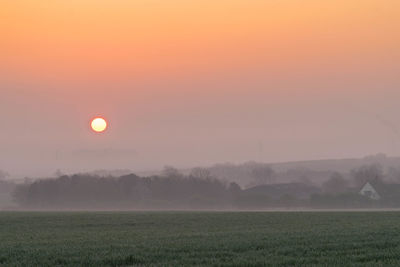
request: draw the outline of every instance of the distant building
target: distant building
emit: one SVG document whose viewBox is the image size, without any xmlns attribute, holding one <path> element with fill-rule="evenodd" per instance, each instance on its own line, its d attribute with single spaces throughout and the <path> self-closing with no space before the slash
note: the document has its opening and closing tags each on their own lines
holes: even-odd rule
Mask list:
<svg viewBox="0 0 400 267">
<path fill-rule="evenodd" d="M 367 197 L 374 200 L 378 200 L 382 198 L 381 197 L 379 193 L 377 191 L 371 184 L 370 182 L 367 182 L 361 189 L 359 192 L 359 194 Z"/>
<path fill-rule="evenodd" d="M 387 184 L 380 182 L 366 182 L 359 192 L 359 194 L 369 198 L 369 199 L 376 200 L 383 200 L 386 202 L 399 202 L 400 200 L 400 184 Z"/>
</svg>

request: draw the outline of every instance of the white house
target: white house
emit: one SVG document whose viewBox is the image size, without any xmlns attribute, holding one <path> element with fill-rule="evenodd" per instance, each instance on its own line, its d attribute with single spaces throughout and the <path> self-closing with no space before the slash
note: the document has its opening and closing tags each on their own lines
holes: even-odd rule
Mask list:
<svg viewBox="0 0 400 267">
<path fill-rule="evenodd" d="M 382 198 L 381 197 L 373 186 L 368 182 L 360 189 L 359 194 L 367 197 L 374 200 L 378 200 Z"/>
</svg>

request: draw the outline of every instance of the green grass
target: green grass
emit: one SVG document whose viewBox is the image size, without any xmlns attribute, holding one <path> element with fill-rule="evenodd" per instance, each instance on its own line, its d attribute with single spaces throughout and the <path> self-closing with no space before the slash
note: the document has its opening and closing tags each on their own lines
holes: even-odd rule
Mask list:
<svg viewBox="0 0 400 267">
<path fill-rule="evenodd" d="M 323 265 L 346 266 L 350 265 L 359 266 L 400 266 L 400 213 L 392 212 L 297 212 L 129 212 L 73 212 L 69 213 L 3 212 L 0 216 L 0 266 L 180 266 L 184 265 L 223 266 L 319 266 Z"/>
</svg>

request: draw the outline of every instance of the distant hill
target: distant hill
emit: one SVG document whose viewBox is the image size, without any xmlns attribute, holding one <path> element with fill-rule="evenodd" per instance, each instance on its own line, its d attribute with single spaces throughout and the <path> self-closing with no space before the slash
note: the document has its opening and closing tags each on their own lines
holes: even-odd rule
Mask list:
<svg viewBox="0 0 400 267">
<path fill-rule="evenodd" d="M 392 167 L 400 167 L 400 157 L 388 157 L 383 154 L 378 154 L 376 155 L 369 156 L 362 158 L 336 159 L 318 160 L 299 161 L 293 162 L 274 163 L 268 164 L 272 167 L 277 171 L 286 171 L 290 169 L 294 169 L 299 168 L 309 169 L 317 171 L 326 171 L 349 172 L 354 169 L 360 166 L 365 165 L 379 163 L 385 168 Z"/>
<path fill-rule="evenodd" d="M 334 159 L 282 162 L 267 163 L 253 162 L 245 162 L 240 164 L 226 163 L 215 164 L 204 168 L 209 170 L 211 175 L 227 182 L 236 182 L 243 188 L 248 188 L 255 185 L 251 183 L 253 179 L 251 172 L 256 168 L 263 166 L 269 166 L 276 172 L 274 183 L 278 183 L 297 182 L 313 184 L 320 184 L 331 177 L 332 173 L 337 172 L 348 178 L 351 171 L 364 165 L 375 164 L 380 164 L 386 171 L 391 168 L 396 168 L 400 171 L 400 157 L 389 157 L 384 154 L 377 154 L 360 158 Z M 150 171 L 146 172 L 138 172 L 137 175 L 145 176 L 160 175 L 163 171 Z M 190 175 L 191 169 L 180 169 L 179 171 L 186 175 Z"/>
<path fill-rule="evenodd" d="M 212 175 L 218 178 L 231 182 L 233 181 L 237 183 L 242 187 L 246 188 L 250 187 L 253 179 L 252 172 L 255 168 L 259 168 L 261 166 L 268 166 L 274 170 L 275 172 L 274 182 L 278 183 L 293 182 L 297 182 L 313 184 L 320 184 L 328 179 L 335 172 L 342 173 L 344 177 L 348 176 L 351 171 L 364 165 L 375 164 L 380 164 L 384 169 L 386 171 L 391 168 L 400 169 L 400 157 L 388 157 L 383 154 L 378 154 L 376 155 L 368 156 L 363 158 L 345 159 L 310 160 L 306 161 L 287 162 L 275 163 L 268 163 L 248 162 L 241 164 L 233 164 L 229 163 L 212 165 L 209 169 Z"/>
</svg>

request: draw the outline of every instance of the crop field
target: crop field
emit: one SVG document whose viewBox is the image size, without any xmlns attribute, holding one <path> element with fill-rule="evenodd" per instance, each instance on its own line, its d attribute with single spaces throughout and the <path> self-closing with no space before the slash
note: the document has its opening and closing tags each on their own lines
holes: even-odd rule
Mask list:
<svg viewBox="0 0 400 267">
<path fill-rule="evenodd" d="M 0 217 L 0 266 L 193 266 L 319 266 L 323 265 L 342 266 L 377 266 L 381 265 L 400 266 L 400 213 L 394 212 L 1 212 Z"/>
</svg>

